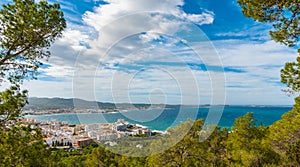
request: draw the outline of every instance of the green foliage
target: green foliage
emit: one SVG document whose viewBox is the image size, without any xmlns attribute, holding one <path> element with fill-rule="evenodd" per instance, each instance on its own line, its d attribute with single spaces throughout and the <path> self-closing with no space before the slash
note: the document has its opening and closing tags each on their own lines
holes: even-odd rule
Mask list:
<svg viewBox="0 0 300 167">
<path fill-rule="evenodd" d="M 230 134 L 227 129 L 223 129 L 213 126 L 205 126 L 202 119 L 193 122 L 189 120 L 175 127 L 168 130 L 168 134 L 164 138 L 164 140 L 157 140 L 152 146 L 156 146 L 160 147 L 165 143 L 169 143 L 173 140 L 170 136 L 174 137 L 179 131 L 188 127 L 191 130 L 179 142 L 167 150 L 157 154 L 154 154 L 148 157 L 133 157 L 115 154 L 105 147 L 95 145 L 86 147 L 82 149 L 69 152 L 62 150 L 52 150 L 50 156 L 48 151 L 42 148 L 38 151 L 45 151 L 41 157 L 48 157 L 48 161 L 44 160 L 38 163 L 45 163 L 41 166 L 52 166 L 75 167 L 96 166 L 104 167 L 108 166 L 113 167 L 117 166 L 126 167 L 140 167 L 145 166 L 154 167 L 167 166 L 165 167 L 182 166 L 186 166 L 190 167 L 197 166 L 265 166 L 299 166 L 299 150 L 300 142 L 299 138 L 295 141 L 287 145 L 287 148 L 285 152 L 276 149 L 273 145 L 272 140 L 274 135 L 268 128 L 263 126 L 257 127 L 252 113 L 248 113 L 242 117 L 237 118 Z M 206 133 L 211 127 L 215 127 L 210 136 L 205 141 L 198 140 L 202 133 Z M 28 164 L 23 166 L 32 166 L 32 161 L 28 160 L 24 161 Z M 34 158 L 33 155 L 28 158 Z"/>
<path fill-rule="evenodd" d="M 0 92 L 0 126 L 8 125 L 9 121 L 15 121 L 21 114 L 22 109 L 27 103 L 27 91 L 20 91 L 20 87 L 18 86 L 13 86 L 3 92 Z"/>
<path fill-rule="evenodd" d="M 298 48 L 298 52 L 300 55 L 300 49 L 298 44 L 300 37 L 299 38 L 300 30 L 300 12 L 299 1 L 295 0 L 259 0 L 252 1 L 250 0 L 238 0 L 238 4 L 242 7 L 242 11 L 245 16 L 252 18 L 257 21 L 271 23 L 273 26 L 274 30 L 270 31 L 270 37 L 274 40 L 290 47 L 294 47 Z M 287 62 L 284 67 L 281 71 L 281 79 L 282 83 L 286 84 L 289 89 L 283 90 L 289 94 L 293 94 L 300 91 L 299 71 L 300 67 L 299 63 L 300 57 L 297 57 L 296 62 Z"/>
<path fill-rule="evenodd" d="M 263 0 L 254 0 L 256 1 L 248 0 L 238 0 L 238 4 L 242 7 L 243 14 L 256 20 L 255 21 L 272 23 L 274 30 L 270 31 L 270 35 L 275 41 L 280 42 L 290 47 L 296 45 L 299 40 L 300 29 L 299 24 L 300 20 L 299 15 L 300 11 L 299 2 L 296 0 L 271 0 L 267 1 Z"/>
<path fill-rule="evenodd" d="M 155 155 L 153 155 L 147 158 L 147 162 L 148 166 L 226 166 L 226 144 L 223 142 L 226 140 L 228 133 L 226 129 L 221 131 L 220 128 L 216 128 L 212 133 L 208 139 L 202 142 L 199 139 L 201 132 L 205 134 L 206 128 L 203 129 L 204 122 L 201 118 L 200 120 L 195 121 L 190 131 L 184 137 L 180 142 L 173 146 L 168 150 L 162 153 Z M 174 128 L 174 132 L 181 129 L 186 125 L 192 122 L 187 122 L 182 124 L 179 126 Z"/>
<path fill-rule="evenodd" d="M 115 156 L 118 156 L 114 154 L 102 147 L 98 147 L 92 151 L 91 155 L 89 155 L 86 162 L 84 163 L 88 166 L 116 166 Z"/>
<path fill-rule="evenodd" d="M 286 153 L 287 163 L 291 166 L 300 166 L 300 138 L 298 141 L 291 145 L 289 147 Z"/>
<path fill-rule="evenodd" d="M 54 41 L 56 39 L 61 36 L 63 29 L 67 26 L 59 4 L 49 4 L 43 0 L 37 3 L 33 0 L 13 0 L 13 4 L 4 5 L 0 11 L 0 77 L 3 81 L 6 77 L 11 83 L 17 83 L 26 77 L 35 77 L 37 68 L 43 64 L 39 61 L 50 56 L 49 47 Z"/>
<path fill-rule="evenodd" d="M 229 151 L 230 151 L 229 157 L 231 165 L 252 166 L 262 166 L 266 164 L 278 164 L 280 157 L 272 149 L 266 140 L 265 140 L 268 134 L 268 128 L 262 126 L 258 128 L 255 124 L 255 121 L 253 117 L 253 113 L 248 113 L 242 117 L 237 118 L 232 129 L 233 130 L 230 134 L 227 142 Z"/>
<path fill-rule="evenodd" d="M 300 19 L 300 10 L 299 1 L 295 0 L 269 0 L 271 1 L 259 0 L 254 1 L 248 0 L 238 0 L 238 3 L 242 8 L 243 13 L 248 17 L 252 18 L 257 21 L 261 22 L 272 23 L 274 30 L 270 31 L 270 37 L 274 40 L 290 47 L 298 48 L 298 53 L 300 54 L 299 42 L 300 26 L 299 27 Z M 267 146 L 267 150 L 263 149 L 263 154 L 269 152 L 271 157 L 267 156 L 267 160 L 271 160 L 279 154 L 282 157 L 280 162 L 282 166 L 299 166 L 299 149 L 300 127 L 299 129 L 300 121 L 300 96 L 295 99 L 296 103 L 293 109 L 282 116 L 282 120 L 275 122 L 265 133 L 269 134 L 263 137 L 262 141 L 265 141 L 259 145 L 260 147 L 256 148 L 255 152 Z M 295 62 L 287 62 L 281 72 L 281 82 L 287 85 L 288 89 L 284 90 L 286 92 L 290 95 L 295 93 L 300 92 L 300 81 L 299 77 L 300 71 L 300 57 L 298 56 Z M 251 149 L 252 149 L 251 143 L 256 140 L 247 135 L 243 137 L 251 139 L 249 143 L 245 144 Z M 237 148 L 231 148 L 234 150 L 238 150 L 240 144 L 235 143 L 234 139 L 230 139 L 234 142 L 231 142 L 233 146 L 237 144 Z M 239 136 L 239 131 L 232 134 L 235 136 Z M 242 158 L 246 157 L 248 149 L 242 157 Z M 254 135 L 257 130 L 250 128 L 254 130 Z M 241 157 L 238 161 L 242 162 Z M 245 143 L 248 140 L 243 139 Z M 260 155 L 260 152 L 255 154 Z M 275 150 L 276 154 L 273 154 Z"/>
<path fill-rule="evenodd" d="M 0 136 L 0 166 L 125 166 L 246 166 L 275 166 L 282 165 L 299 166 L 300 110 L 300 98 L 296 99 L 296 104 L 292 110 L 284 115 L 281 120 L 268 127 L 257 127 L 251 112 L 237 119 L 229 135 L 228 130 L 210 126 L 204 126 L 203 120 L 198 120 L 194 122 L 190 120 L 176 127 L 169 129 L 167 134 L 163 139 L 145 143 L 145 147 L 151 152 L 167 147 L 167 151 L 147 157 L 135 157 L 121 156 L 113 153 L 103 147 L 95 145 L 67 153 L 63 150 L 47 150 L 39 128 L 21 125 L 16 120 L 21 114 L 22 109 L 27 102 L 27 91 L 21 92 L 18 84 L 22 79 L 35 76 L 37 68 L 42 65 L 41 60 L 50 56 L 49 47 L 61 34 L 66 25 L 62 12 L 58 4 L 49 4 L 45 1 L 34 2 L 34 0 L 13 0 L 13 4 L 4 5 L 0 12 L 0 83 L 7 79 L 14 85 L 9 89 L 0 93 L 0 113 L 1 117 Z M 299 39 L 299 6 L 297 1 L 262 1 L 237 0 L 243 9 L 244 14 L 259 21 L 272 23 L 275 29 L 269 33 L 273 39 L 288 46 L 295 46 Z M 299 59 L 294 63 L 287 63 L 281 74 L 283 82 L 293 91 L 299 91 Z M 200 137 L 211 132 L 210 129 L 214 129 L 207 139 L 201 142 Z M 131 145 L 125 139 L 123 145 L 127 147 L 135 147 L 135 143 Z M 62 145 L 58 142 L 53 142 L 53 146 Z M 124 149 L 124 153 L 130 154 L 129 150 Z M 190 128 L 188 134 L 183 133 Z M 178 143 L 176 139 L 181 139 Z"/>
<path fill-rule="evenodd" d="M 49 48 L 56 38 L 60 37 L 66 24 L 61 10 L 59 4 L 49 4 L 43 0 L 36 3 L 34 0 L 13 0 L 12 4 L 3 5 L 0 11 L 0 86 L 3 81 L 8 81 L 12 84 L 10 88 L 0 93 L 0 166 L 48 166 L 45 164 L 51 164 L 49 157 L 50 153 L 44 144 L 42 133 L 39 128 L 32 125 L 24 125 L 17 120 L 22 116 L 22 109 L 27 103 L 27 91 L 21 91 L 19 85 L 24 78 L 34 77 L 37 72 L 38 67 L 42 65 L 41 60 L 50 56 Z"/>
<path fill-rule="evenodd" d="M 300 92 L 300 57 L 297 57 L 296 62 L 288 62 L 286 63 L 284 68 L 281 71 L 281 82 L 287 85 L 288 89 L 285 90 L 286 92 L 290 94 L 294 94 L 296 92 Z"/>
<path fill-rule="evenodd" d="M 41 135 L 41 131 L 38 127 L 31 125 L 25 125 L 21 123 L 17 120 L 21 115 L 22 109 L 27 102 L 27 91 L 22 91 L 21 93 L 19 86 L 12 86 L 11 88 L 4 91 L 5 92 L 0 92 L 0 149 L 0 166 L 42 166 L 48 162 L 47 158 L 50 153 L 46 150 L 46 146 L 44 145 L 43 136 Z"/>
<path fill-rule="evenodd" d="M 273 144 L 275 149 L 280 152 L 284 154 L 288 149 L 289 147 L 299 140 L 300 136 L 300 126 L 299 128 L 300 122 L 300 97 L 297 97 L 295 100 L 296 103 L 293 109 L 282 116 L 282 119 L 276 122 L 272 125 L 270 127 L 270 139 Z"/>
<path fill-rule="evenodd" d="M 15 125 L 7 127 L 0 127 L 0 166 L 42 166 L 48 163 L 48 159 L 47 158 L 50 153 L 46 148 L 44 144 L 43 138 L 41 135 L 40 129 L 36 127 L 27 126 L 20 124 Z"/>
</svg>

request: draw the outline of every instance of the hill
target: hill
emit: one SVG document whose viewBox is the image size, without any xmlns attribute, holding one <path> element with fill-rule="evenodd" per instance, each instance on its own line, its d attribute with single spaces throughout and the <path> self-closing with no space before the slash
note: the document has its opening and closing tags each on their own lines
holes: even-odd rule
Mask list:
<svg viewBox="0 0 300 167">
<path fill-rule="evenodd" d="M 148 104 L 140 104 L 120 103 L 116 104 L 112 103 L 106 103 L 94 101 L 89 101 L 73 98 L 75 99 L 54 98 L 40 98 L 32 97 L 34 98 L 29 98 L 29 104 L 25 106 L 25 110 L 33 110 L 37 111 L 44 110 L 49 110 L 70 109 L 130 109 L 134 108 L 143 109 L 150 107 L 159 108 L 164 107 L 171 108 L 178 107 L 181 105 L 170 105 L 156 104 L 152 105 Z"/>
</svg>

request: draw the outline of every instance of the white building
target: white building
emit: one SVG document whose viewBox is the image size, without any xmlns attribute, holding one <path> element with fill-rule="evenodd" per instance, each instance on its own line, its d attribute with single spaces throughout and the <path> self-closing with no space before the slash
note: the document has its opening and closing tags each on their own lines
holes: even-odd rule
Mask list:
<svg viewBox="0 0 300 167">
<path fill-rule="evenodd" d="M 112 130 L 115 131 L 125 131 L 127 127 L 127 125 L 123 123 L 115 123 L 117 124 L 113 125 Z"/>
<path fill-rule="evenodd" d="M 99 130 L 100 129 L 100 125 L 98 124 L 93 124 L 89 125 L 85 125 L 85 132 L 94 131 Z"/>
<path fill-rule="evenodd" d="M 118 135 L 114 133 L 103 133 L 105 134 L 101 134 L 97 135 L 97 140 L 102 141 L 109 140 L 113 140 L 118 138 Z"/>
<path fill-rule="evenodd" d="M 49 146 L 52 146 L 53 142 L 55 145 L 56 142 L 61 143 L 64 145 L 67 145 L 68 143 L 72 143 L 72 140 L 70 138 L 66 137 L 50 137 L 52 138 L 48 138 L 47 137 L 46 142 Z"/>
</svg>

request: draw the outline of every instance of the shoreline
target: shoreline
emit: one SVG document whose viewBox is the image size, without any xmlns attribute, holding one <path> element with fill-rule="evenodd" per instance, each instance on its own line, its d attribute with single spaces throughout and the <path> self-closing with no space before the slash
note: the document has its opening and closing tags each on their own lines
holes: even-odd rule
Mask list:
<svg viewBox="0 0 300 167">
<path fill-rule="evenodd" d="M 87 113 L 89 112 L 83 113 L 77 113 L 72 112 L 70 113 L 56 113 L 50 114 L 52 113 L 42 114 L 29 114 L 24 116 L 51 116 L 55 115 L 53 116 L 58 115 L 56 116 L 63 115 L 67 115 L 78 114 L 82 115 L 91 114 L 114 114 L 119 113 L 121 112 L 116 112 L 102 113 Z"/>
<path fill-rule="evenodd" d="M 165 110 L 175 109 L 171 107 L 160 108 L 158 107 L 154 107 L 152 108 L 146 108 L 148 109 L 143 108 L 139 108 L 121 109 L 103 109 L 99 110 L 91 109 L 73 109 L 67 108 L 59 109 L 39 110 L 32 110 L 28 109 L 23 111 L 24 114 L 35 116 L 35 115 L 40 116 L 56 115 L 63 114 L 113 114 L 126 112 L 137 111 L 143 111 L 160 110 L 162 109 Z M 277 106 L 257 105 L 253 106 L 249 105 L 240 105 L 242 106 L 237 105 L 211 106 L 184 106 L 184 105 L 180 107 L 174 107 L 177 109 L 186 108 L 201 109 L 205 108 L 208 109 L 216 107 L 219 108 L 219 107 L 223 107 L 224 109 L 229 107 L 230 108 L 240 107 L 245 108 L 287 108 L 291 109 L 293 107 L 287 106 L 280 106 L 282 105 Z"/>
<path fill-rule="evenodd" d="M 73 125 L 78 126 L 95 125 L 112 125 L 116 123 L 117 122 L 105 123 L 89 123 L 91 124 L 85 123 L 75 124 L 71 124 L 67 121 L 58 121 L 54 119 L 52 120 L 41 120 L 37 118 L 28 117 L 28 118 L 25 117 L 20 119 L 36 120 L 36 122 L 40 122 L 41 123 L 45 121 L 49 123 L 49 122 L 53 121 L 57 123 L 62 123 L 60 124 L 66 123 L 66 125 L 71 126 Z M 134 125 L 138 126 L 142 128 L 146 128 L 152 131 L 152 132 L 156 132 L 160 133 L 165 134 L 167 129 L 165 130 L 151 129 L 147 126 L 141 124 L 137 124 L 131 123 Z M 58 113 L 57 115 L 59 115 Z M 120 120 L 119 118 L 118 120 Z"/>
<path fill-rule="evenodd" d="M 30 115 L 49 115 L 66 114 L 111 114 L 128 112 L 132 111 L 136 111 L 159 110 L 163 109 L 164 110 L 168 110 L 173 108 L 160 108 L 152 107 L 154 108 L 149 108 L 145 109 L 141 108 L 119 109 L 105 109 L 98 111 L 100 110 L 95 111 L 95 109 L 84 109 L 80 110 L 68 109 L 61 109 L 45 110 L 35 111 L 29 110 L 25 110 L 24 113 Z"/>
</svg>

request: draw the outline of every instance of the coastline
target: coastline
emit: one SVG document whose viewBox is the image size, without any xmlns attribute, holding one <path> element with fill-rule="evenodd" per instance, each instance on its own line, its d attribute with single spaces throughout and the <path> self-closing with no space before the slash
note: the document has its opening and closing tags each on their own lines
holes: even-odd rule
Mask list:
<svg viewBox="0 0 300 167">
<path fill-rule="evenodd" d="M 127 121 L 149 127 L 150 129 L 155 130 L 165 130 L 170 127 L 178 125 L 182 122 L 186 121 L 188 118 L 192 118 L 192 120 L 201 119 L 206 119 L 210 109 L 204 108 L 199 108 L 199 110 L 185 108 L 181 111 L 177 109 L 173 108 L 174 109 L 167 109 L 162 112 L 153 110 L 154 112 L 149 111 L 145 110 L 140 112 L 135 110 L 127 110 L 128 113 L 122 112 L 96 113 L 79 113 L 75 112 L 61 113 L 50 114 L 34 115 L 25 115 L 22 117 L 29 118 L 37 118 L 41 120 L 47 120 L 49 121 L 54 120 L 61 121 L 65 121 L 71 124 L 100 124 L 111 123 L 117 121 L 117 119 L 121 118 Z M 291 109 L 287 107 L 225 107 L 220 120 L 218 124 L 219 127 L 224 128 L 232 127 L 236 118 L 244 115 L 249 112 L 253 112 L 258 125 L 263 124 L 266 126 L 273 124 L 276 121 L 281 119 L 282 114 L 283 114 Z"/>
</svg>

